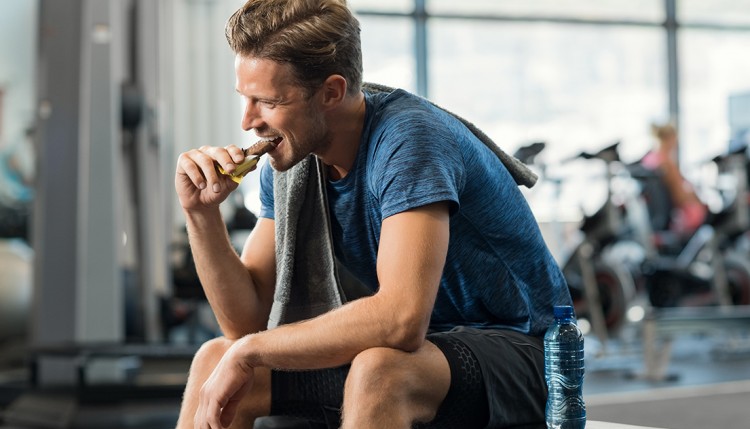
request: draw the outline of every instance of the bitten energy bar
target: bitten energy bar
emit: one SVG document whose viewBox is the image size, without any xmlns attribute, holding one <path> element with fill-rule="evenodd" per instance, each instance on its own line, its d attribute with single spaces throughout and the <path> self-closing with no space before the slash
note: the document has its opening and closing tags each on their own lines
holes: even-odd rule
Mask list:
<svg viewBox="0 0 750 429">
<path fill-rule="evenodd" d="M 238 164 L 236 169 L 231 173 L 226 172 L 221 166 L 217 165 L 217 169 L 221 174 L 228 175 L 234 181 L 239 184 L 244 176 L 248 173 L 254 170 L 261 156 L 265 154 L 274 148 L 276 144 L 275 141 L 262 140 L 245 149 L 244 148 L 245 159 L 242 163 Z"/>
</svg>

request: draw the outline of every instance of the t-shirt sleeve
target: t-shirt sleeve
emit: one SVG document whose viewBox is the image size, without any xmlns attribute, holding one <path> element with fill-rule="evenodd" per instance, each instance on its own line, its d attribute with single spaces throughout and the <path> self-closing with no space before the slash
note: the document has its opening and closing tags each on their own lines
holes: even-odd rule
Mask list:
<svg viewBox="0 0 750 429">
<path fill-rule="evenodd" d="M 442 123 L 439 117 L 432 113 L 418 111 L 401 114 L 393 118 L 376 134 L 372 162 L 371 186 L 380 202 L 382 220 L 395 214 L 432 203 L 443 201 L 450 202 L 451 215 L 459 210 L 459 197 L 465 179 L 465 167 L 460 147 L 448 125 Z"/>
<path fill-rule="evenodd" d="M 268 161 L 261 166 L 259 182 L 260 182 L 260 195 L 261 207 L 259 216 L 265 218 L 274 219 L 274 203 L 273 180 L 273 169 Z"/>
</svg>

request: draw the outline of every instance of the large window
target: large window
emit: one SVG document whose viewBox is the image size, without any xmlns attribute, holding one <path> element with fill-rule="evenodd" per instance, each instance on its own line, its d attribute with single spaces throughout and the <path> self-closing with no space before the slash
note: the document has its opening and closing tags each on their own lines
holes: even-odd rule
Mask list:
<svg viewBox="0 0 750 429">
<path fill-rule="evenodd" d="M 478 0 L 466 1 L 444 0 L 426 0 L 429 13 L 450 15 L 473 14 L 482 16 L 515 17 L 528 17 L 535 18 L 548 17 L 556 19 L 580 19 L 645 20 L 658 21 L 663 20 L 664 14 L 663 2 L 654 0 L 543 0 L 526 1 L 510 0 Z"/>
<path fill-rule="evenodd" d="M 732 100 L 750 99 L 750 31 L 741 33 L 723 31 L 696 29 L 686 29 L 681 32 L 679 41 L 680 53 L 680 95 L 681 117 L 680 121 L 682 158 L 685 167 L 691 167 L 707 160 L 727 149 L 730 139 L 744 137 L 737 135 L 743 128 L 747 129 L 748 123 L 743 118 L 750 118 L 750 110 L 745 102 L 742 106 L 737 102 L 732 105 Z M 746 108 L 740 112 L 741 106 Z"/>
<path fill-rule="evenodd" d="M 714 25 L 718 27 L 729 28 L 733 26 L 738 26 L 745 27 L 750 26 L 750 3 L 746 0 L 679 0 L 677 3 L 677 12 L 679 21 L 687 25 Z"/>
<path fill-rule="evenodd" d="M 429 92 L 432 99 L 470 118 L 503 147 L 511 151 L 521 144 L 537 140 L 548 141 L 551 159 L 568 157 L 584 148 L 594 150 L 618 140 L 624 140 L 624 151 L 634 157 L 642 155 L 649 142 L 644 138 L 649 120 L 667 111 L 666 76 L 663 35 L 652 28 L 630 27 L 608 27 L 547 23 L 472 22 L 460 20 L 435 19 L 429 28 L 430 42 L 428 51 L 430 78 Z"/>
<path fill-rule="evenodd" d="M 413 48 L 414 44 L 414 23 L 409 19 L 402 17 L 360 16 L 362 49 L 364 53 L 363 60 L 364 77 L 366 81 L 402 88 L 411 91 L 416 91 L 415 57 Z"/>
</svg>

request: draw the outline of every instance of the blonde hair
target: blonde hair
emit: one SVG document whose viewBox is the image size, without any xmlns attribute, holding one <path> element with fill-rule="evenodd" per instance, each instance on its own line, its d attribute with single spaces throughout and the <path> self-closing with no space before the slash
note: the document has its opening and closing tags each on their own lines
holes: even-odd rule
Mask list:
<svg viewBox="0 0 750 429">
<path fill-rule="evenodd" d="M 657 138 L 661 141 L 669 137 L 676 136 L 677 132 L 676 127 L 671 123 L 659 124 L 651 123 L 651 129 L 652 135 Z"/>
</svg>

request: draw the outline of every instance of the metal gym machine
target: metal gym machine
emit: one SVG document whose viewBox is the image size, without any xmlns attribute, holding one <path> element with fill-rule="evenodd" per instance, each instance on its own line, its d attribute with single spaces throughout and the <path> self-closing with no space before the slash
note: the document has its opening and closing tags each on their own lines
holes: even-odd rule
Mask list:
<svg viewBox="0 0 750 429">
<path fill-rule="evenodd" d="M 162 73 L 158 63 L 161 47 L 157 21 L 169 3 L 138 0 L 41 0 L 39 4 L 39 40 L 35 137 L 38 150 L 37 192 L 32 221 L 32 245 L 35 251 L 33 304 L 29 352 L 29 386 L 3 411 L 3 422 L 17 427 L 58 428 L 99 427 L 161 427 L 174 420 L 184 381 L 164 379 L 165 368 L 188 364 L 195 348 L 161 344 L 157 296 L 169 287 L 167 252 L 170 230 L 171 183 L 159 174 L 172 169 L 173 159 L 168 142 L 159 138 L 160 123 L 157 114 Z M 148 374 L 150 365 L 160 368 Z"/>
</svg>

